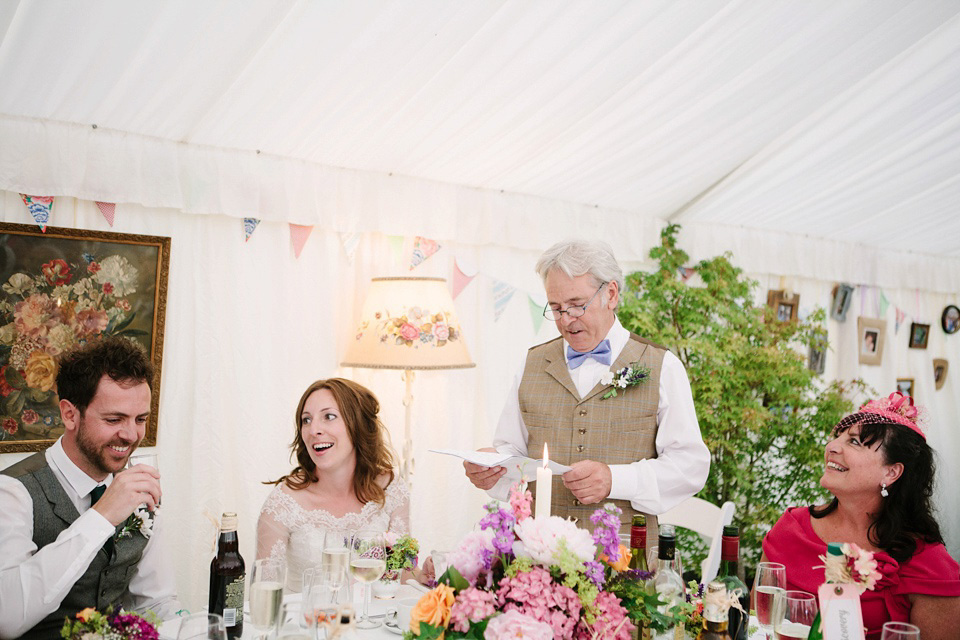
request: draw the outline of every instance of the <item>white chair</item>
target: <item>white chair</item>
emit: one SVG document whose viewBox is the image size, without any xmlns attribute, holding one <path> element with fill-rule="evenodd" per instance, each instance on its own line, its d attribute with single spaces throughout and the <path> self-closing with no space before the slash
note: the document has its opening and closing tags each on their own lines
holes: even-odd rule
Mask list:
<svg viewBox="0 0 960 640">
<path fill-rule="evenodd" d="M 707 544 L 709 549 L 707 556 L 701 564 L 701 580 L 705 585 L 716 577 L 720 564 L 722 533 L 723 527 L 732 523 L 735 507 L 732 502 L 727 501 L 720 507 L 697 497 L 691 497 L 658 517 L 659 524 L 670 524 L 691 530 L 699 534 Z"/>
</svg>

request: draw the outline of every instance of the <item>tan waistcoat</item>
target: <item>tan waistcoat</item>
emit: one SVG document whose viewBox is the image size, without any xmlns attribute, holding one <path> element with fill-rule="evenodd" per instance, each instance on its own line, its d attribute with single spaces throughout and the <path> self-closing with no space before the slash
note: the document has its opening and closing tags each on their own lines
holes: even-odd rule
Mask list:
<svg viewBox="0 0 960 640">
<path fill-rule="evenodd" d="M 561 337 L 529 349 L 519 388 L 519 407 L 528 432 L 527 450 L 530 457 L 539 458 L 546 441 L 550 459 L 568 465 L 579 460 L 590 459 L 610 465 L 623 464 L 656 457 L 657 416 L 661 367 L 665 349 L 631 333 L 630 338 L 611 369 L 617 370 L 635 362 L 650 368 L 650 379 L 625 390 L 620 389 L 616 397 L 601 399 L 610 388 L 598 384 L 581 399 L 570 375 L 563 352 L 564 344 Z M 589 517 L 600 505 L 582 505 L 563 484 L 559 475 L 553 478 L 551 513 L 558 516 L 577 518 L 585 528 L 591 528 Z M 634 510 L 628 500 L 608 500 L 623 509 L 621 532 L 628 532 Z M 647 546 L 657 544 L 656 517 L 646 513 L 647 520 Z"/>
</svg>

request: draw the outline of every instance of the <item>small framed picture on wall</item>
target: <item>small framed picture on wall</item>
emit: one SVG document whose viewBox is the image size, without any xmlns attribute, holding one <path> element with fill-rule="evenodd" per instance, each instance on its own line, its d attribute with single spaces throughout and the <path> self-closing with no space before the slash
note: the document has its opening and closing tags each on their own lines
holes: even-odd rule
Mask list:
<svg viewBox="0 0 960 640">
<path fill-rule="evenodd" d="M 833 296 L 830 313 L 831 318 L 840 322 L 844 322 L 851 302 L 854 289 L 851 285 L 841 283 L 836 286 L 833 292 Z"/>
<path fill-rule="evenodd" d="M 945 333 L 950 334 L 956 333 L 960 328 L 960 308 L 954 305 L 948 305 L 942 313 L 941 322 L 942 327 Z"/>
<path fill-rule="evenodd" d="M 926 349 L 929 336 L 930 324 L 911 323 L 910 337 L 909 342 L 909 347 L 917 349 Z"/>
<path fill-rule="evenodd" d="M 768 298 L 767 305 L 774 310 L 776 322 L 796 322 L 798 318 L 799 294 L 794 294 L 791 296 L 787 296 L 785 291 L 781 290 L 768 290 Z"/>
<path fill-rule="evenodd" d="M 914 378 L 898 378 L 896 383 L 897 385 L 897 390 L 904 394 L 914 398 Z"/>
<path fill-rule="evenodd" d="M 886 321 L 875 318 L 858 317 L 859 352 L 859 364 L 880 365 L 882 361 Z"/>
<path fill-rule="evenodd" d="M 937 358 L 933 360 L 934 374 L 935 389 L 938 390 L 942 388 L 946 380 L 948 369 L 948 363 L 947 359 Z"/>
</svg>

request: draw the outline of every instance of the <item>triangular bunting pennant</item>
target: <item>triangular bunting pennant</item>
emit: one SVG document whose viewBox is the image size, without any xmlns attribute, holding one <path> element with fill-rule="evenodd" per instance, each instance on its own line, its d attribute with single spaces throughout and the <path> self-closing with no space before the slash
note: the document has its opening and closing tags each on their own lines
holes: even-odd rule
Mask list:
<svg viewBox="0 0 960 640">
<path fill-rule="evenodd" d="M 476 274 L 469 276 L 463 273 L 455 258 L 454 263 L 453 284 L 452 296 L 454 300 L 472 280 Z"/>
<path fill-rule="evenodd" d="M 413 252 L 411 258 L 409 269 L 412 270 L 418 266 L 428 258 L 438 251 L 441 247 L 436 241 L 428 238 L 417 236 L 415 239 Z"/>
<path fill-rule="evenodd" d="M 348 261 L 351 264 L 361 238 L 361 234 L 357 233 L 348 233 L 342 235 L 342 245 Z"/>
<path fill-rule="evenodd" d="M 53 196 L 33 196 L 25 194 L 21 194 L 24 203 L 30 212 L 33 218 L 40 228 L 42 232 L 45 232 L 50 220 L 51 212 L 54 200 Z"/>
<path fill-rule="evenodd" d="M 890 303 L 883 291 L 880 292 L 879 311 L 879 317 L 884 318 Z"/>
<path fill-rule="evenodd" d="M 399 261 L 403 245 L 405 240 L 405 236 L 389 235 L 388 237 L 388 241 L 395 260 Z"/>
<path fill-rule="evenodd" d="M 307 239 L 312 231 L 313 227 L 312 225 L 308 226 L 289 223 L 291 239 L 296 257 L 298 259 Z"/>
<path fill-rule="evenodd" d="M 696 271 L 696 268 L 684 267 L 680 267 L 678 270 L 681 278 L 684 282 L 688 281 Z"/>
<path fill-rule="evenodd" d="M 254 232 L 260 222 L 260 219 L 252 218 L 243 218 L 243 225 L 245 238 L 245 242 L 248 241 L 251 236 Z"/>
<path fill-rule="evenodd" d="M 905 319 L 905 312 L 898 307 L 895 310 L 895 334 L 897 334 L 901 325 Z"/>
<path fill-rule="evenodd" d="M 530 311 L 535 333 L 538 333 L 545 318 L 543 314 L 543 307 L 528 295 L 528 299 Z"/>
<path fill-rule="evenodd" d="M 112 228 L 114 224 L 115 212 L 115 203 L 112 203 L 96 201 L 95 203 L 103 216 Z"/>
<path fill-rule="evenodd" d="M 493 284 L 494 307 L 495 321 L 499 320 L 506 306 L 515 292 L 516 288 L 502 281 L 495 280 Z"/>
</svg>

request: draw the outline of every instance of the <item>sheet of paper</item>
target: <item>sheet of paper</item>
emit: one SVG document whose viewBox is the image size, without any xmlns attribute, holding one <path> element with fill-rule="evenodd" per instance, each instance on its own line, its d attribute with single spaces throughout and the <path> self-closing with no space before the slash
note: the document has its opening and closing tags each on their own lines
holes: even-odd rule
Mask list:
<svg viewBox="0 0 960 640">
<path fill-rule="evenodd" d="M 507 469 L 505 477 L 514 480 L 520 480 L 522 470 L 523 479 L 529 482 L 535 480 L 536 468 L 542 465 L 542 460 L 496 452 L 484 452 L 468 450 L 438 449 L 429 449 L 430 452 L 454 456 L 475 464 L 487 467 L 502 466 Z M 555 475 L 561 475 L 572 469 L 568 466 L 563 465 L 551 460 L 548 465 Z"/>
</svg>

